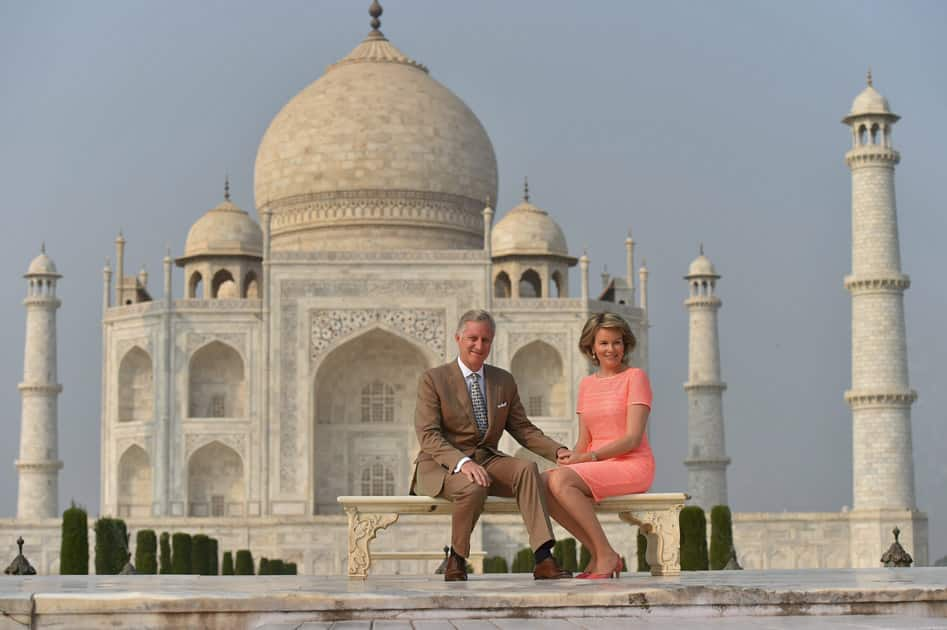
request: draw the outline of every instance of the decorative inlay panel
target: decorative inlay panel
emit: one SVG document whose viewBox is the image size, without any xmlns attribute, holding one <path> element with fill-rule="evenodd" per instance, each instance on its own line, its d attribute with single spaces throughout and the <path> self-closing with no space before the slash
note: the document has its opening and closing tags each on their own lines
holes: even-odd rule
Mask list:
<svg viewBox="0 0 947 630">
<path fill-rule="evenodd" d="M 337 309 L 311 311 L 311 358 L 315 360 L 334 344 L 335 340 L 379 323 L 415 339 L 426 345 L 439 357 L 445 357 L 445 313 L 443 309 Z"/>
</svg>

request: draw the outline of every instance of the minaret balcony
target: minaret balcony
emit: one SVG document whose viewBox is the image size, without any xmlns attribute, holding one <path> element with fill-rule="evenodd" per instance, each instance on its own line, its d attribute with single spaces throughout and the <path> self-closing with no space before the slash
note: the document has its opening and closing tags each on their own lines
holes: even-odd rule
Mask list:
<svg viewBox="0 0 947 630">
<path fill-rule="evenodd" d="M 900 153 L 892 148 L 879 145 L 859 145 L 850 150 L 845 155 L 846 164 L 851 168 L 855 168 L 861 166 L 865 166 L 887 164 L 894 165 L 900 163 Z"/>
<path fill-rule="evenodd" d="M 916 391 L 912 389 L 899 389 L 893 388 L 884 390 L 850 389 L 845 392 L 845 400 L 851 409 L 876 408 L 899 408 L 910 407 L 916 400 L 918 396 Z"/>
<path fill-rule="evenodd" d="M 910 277 L 906 274 L 894 273 L 896 274 L 876 274 L 872 275 L 854 274 L 847 275 L 844 280 L 844 286 L 851 294 L 883 293 L 902 292 L 910 287 L 911 282 Z"/>
</svg>

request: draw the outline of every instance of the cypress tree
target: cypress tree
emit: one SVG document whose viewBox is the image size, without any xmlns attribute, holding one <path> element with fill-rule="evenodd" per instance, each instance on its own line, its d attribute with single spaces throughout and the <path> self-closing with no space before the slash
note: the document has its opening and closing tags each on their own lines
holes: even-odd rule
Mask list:
<svg viewBox="0 0 947 630">
<path fill-rule="evenodd" d="M 266 557 L 261 557 L 258 570 L 257 575 L 271 575 L 271 561 Z"/>
<path fill-rule="evenodd" d="M 223 553 L 222 568 L 221 575 L 235 575 L 233 555 L 232 551 L 227 551 Z"/>
<path fill-rule="evenodd" d="M 513 573 L 528 573 L 532 571 L 534 567 L 534 556 L 532 550 L 528 547 L 519 550 L 514 558 L 512 570 Z"/>
<path fill-rule="evenodd" d="M 687 506 L 680 512 L 680 559 L 682 571 L 706 570 L 709 568 L 706 529 L 706 520 L 704 512 L 699 506 Z"/>
<path fill-rule="evenodd" d="M 732 516 L 729 507 L 724 505 L 713 506 L 711 513 L 711 538 L 709 558 L 711 570 L 721 570 L 725 568 L 730 557 L 731 550 L 733 546 L 732 525 Z"/>
<path fill-rule="evenodd" d="M 236 552 L 235 575 L 254 575 L 254 563 L 252 555 L 249 550 L 243 549 Z"/>
<path fill-rule="evenodd" d="M 297 563 L 293 562 L 288 562 L 290 563 L 286 563 L 284 573 L 288 575 L 298 575 L 298 570 Z"/>
<path fill-rule="evenodd" d="M 174 533 L 171 540 L 172 554 L 172 574 L 186 575 L 190 573 L 192 560 L 191 555 L 192 539 L 190 535 L 185 533 Z"/>
<path fill-rule="evenodd" d="M 280 559 L 270 559 L 270 575 L 285 575 L 285 563 Z"/>
<path fill-rule="evenodd" d="M 218 540 L 214 538 L 209 538 L 209 575 L 219 575 L 219 568 L 218 561 L 219 555 Z"/>
<path fill-rule="evenodd" d="M 509 573 L 509 568 L 506 558 L 501 556 L 492 556 L 484 559 L 484 573 Z"/>
<path fill-rule="evenodd" d="M 159 567 L 161 575 L 171 574 L 173 571 L 171 557 L 170 536 L 168 532 L 162 532 L 160 536 L 160 553 L 159 557 L 160 563 Z"/>
<path fill-rule="evenodd" d="M 147 529 L 138 531 L 136 537 L 136 546 L 134 563 L 136 570 L 139 574 L 157 574 L 157 539 L 154 530 Z"/>
<path fill-rule="evenodd" d="M 107 517 L 97 519 L 94 526 L 96 539 L 95 544 L 95 569 L 97 575 L 115 575 L 121 571 L 127 559 L 127 549 L 126 527 L 124 521 Z"/>
<path fill-rule="evenodd" d="M 210 546 L 210 540 L 208 536 L 204 534 L 193 535 L 191 549 L 191 562 L 190 573 L 197 575 L 210 575 L 210 562 L 209 558 Z"/>
<path fill-rule="evenodd" d="M 584 572 L 587 568 L 591 560 L 591 553 L 584 545 L 580 545 L 580 550 L 578 566 L 578 570 Z"/>
<path fill-rule="evenodd" d="M 647 539 L 645 535 L 639 532 L 637 535 L 637 572 L 650 572 L 650 567 L 647 562 L 646 556 L 647 544 Z"/>
<path fill-rule="evenodd" d="M 89 565 L 88 520 L 86 511 L 73 503 L 63 514 L 61 538 L 60 565 L 60 575 L 88 575 Z"/>
</svg>

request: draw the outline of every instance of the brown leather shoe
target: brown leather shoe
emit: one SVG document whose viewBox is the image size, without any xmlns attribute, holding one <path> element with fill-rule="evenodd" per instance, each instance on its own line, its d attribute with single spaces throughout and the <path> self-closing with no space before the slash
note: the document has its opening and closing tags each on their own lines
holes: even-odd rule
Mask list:
<svg viewBox="0 0 947 630">
<path fill-rule="evenodd" d="M 533 574 L 535 580 L 572 578 L 572 573 L 559 567 L 555 558 L 551 556 L 535 565 Z"/>
<path fill-rule="evenodd" d="M 459 558 L 451 552 L 447 561 L 444 572 L 444 577 L 445 581 L 466 581 L 468 578 L 466 571 L 466 564 L 465 560 Z"/>
</svg>

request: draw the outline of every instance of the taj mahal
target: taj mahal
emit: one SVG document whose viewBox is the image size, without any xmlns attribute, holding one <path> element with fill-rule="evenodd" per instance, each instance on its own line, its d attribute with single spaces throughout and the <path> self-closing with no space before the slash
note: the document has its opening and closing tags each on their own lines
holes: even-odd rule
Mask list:
<svg viewBox="0 0 947 630">
<path fill-rule="evenodd" d="M 423 370 L 454 358 L 454 325 L 465 310 L 486 307 L 499 324 L 490 362 L 512 371 L 530 418 L 559 443 L 575 443 L 577 386 L 590 367 L 576 347 L 581 325 L 591 314 L 610 310 L 627 320 L 638 340 L 631 363 L 646 370 L 649 364 L 648 268 L 636 256 L 632 235 L 615 237 L 627 260 L 623 273 L 608 277 L 601 294 L 590 294 L 589 257 L 574 250 L 550 211 L 531 203 L 528 182 L 516 207 L 495 210 L 499 168 L 488 131 L 464 102 L 382 34 L 377 1 L 368 36 L 277 112 L 259 144 L 254 171 L 255 213 L 235 205 L 225 184 L 221 203 L 195 219 L 179 256 L 165 255 L 160 290 L 148 275 L 125 270 L 126 241 L 120 233 L 102 279 L 101 514 L 122 517 L 132 530 L 204 532 L 218 538 L 221 550 L 243 549 L 297 563 L 302 574 L 344 574 L 347 523 L 335 498 L 341 495 L 405 495 L 418 446 L 413 424 L 417 382 Z M 896 524 L 918 565 L 927 564 L 927 518 L 915 502 L 910 410 L 916 395 L 909 385 L 902 295 L 911 282 L 901 269 L 893 175 L 900 158 L 891 133 L 899 118 L 869 79 L 843 119 L 852 143 L 845 158 L 852 175 L 852 269 L 843 281 L 852 298 L 852 383 L 846 395 L 853 421 L 853 508 L 843 512 L 735 513 L 734 534 L 739 561 L 746 568 L 876 567 Z M 25 304 L 27 333 L 23 382 L 17 518 L 0 521 L 3 532 L 31 531 L 26 552 L 40 573 L 58 573 L 60 535 L 58 479 L 70 467 L 58 444 L 56 318 L 60 272 L 45 250 L 27 267 Z M 704 509 L 727 502 L 724 396 L 717 320 L 725 283 L 704 251 L 688 265 L 682 260 L 681 299 L 689 314 L 689 369 L 681 396 L 688 398 L 688 494 Z M 473 549 L 510 558 L 525 542 L 523 524 L 514 516 L 486 515 L 474 533 Z M 448 521 L 406 519 L 395 537 L 379 536 L 378 549 L 438 551 L 447 539 Z M 617 519 L 604 519 L 606 529 L 631 559 L 636 544 Z M 389 572 L 430 572 L 430 560 L 382 560 Z M 535 459 L 507 435 L 500 447 L 508 453 Z M 175 265 L 183 271 L 183 286 L 171 286 Z"/>
</svg>

